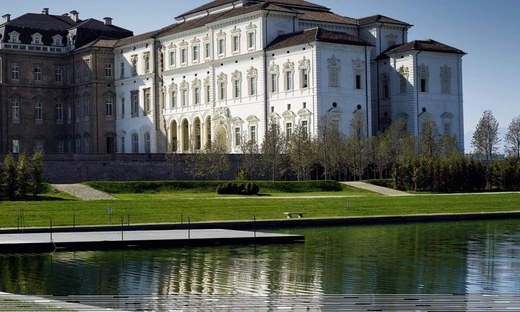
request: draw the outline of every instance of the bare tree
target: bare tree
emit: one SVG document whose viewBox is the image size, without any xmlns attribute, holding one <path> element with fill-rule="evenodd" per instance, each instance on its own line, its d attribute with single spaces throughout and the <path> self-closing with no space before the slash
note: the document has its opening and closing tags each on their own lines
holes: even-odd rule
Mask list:
<svg viewBox="0 0 520 312">
<path fill-rule="evenodd" d="M 505 142 L 507 143 L 506 148 L 506 152 L 508 156 L 516 159 L 520 159 L 520 116 L 514 118 L 508 126 L 508 130 L 505 136 Z"/>
<path fill-rule="evenodd" d="M 364 170 L 367 168 L 369 161 L 369 150 L 365 120 L 365 114 L 361 111 L 357 111 L 350 123 L 350 132 L 345 147 L 346 160 L 351 173 L 357 178 L 362 179 Z"/>
<path fill-rule="evenodd" d="M 285 153 L 285 149 L 286 143 L 285 137 L 281 131 L 280 126 L 276 121 L 270 121 L 268 129 L 265 135 L 264 140 L 261 146 L 262 158 L 262 162 L 269 171 L 270 178 L 274 181 L 278 176 L 282 170 L 283 158 Z"/>
<path fill-rule="evenodd" d="M 501 141 L 498 136 L 498 132 L 499 124 L 495 118 L 490 110 L 485 110 L 483 114 L 476 127 L 471 143 L 472 146 L 475 147 L 477 153 L 480 153 L 485 156 L 488 161 L 492 160 L 493 155 L 498 149 L 498 145 Z"/>
<path fill-rule="evenodd" d="M 296 173 L 298 181 L 305 179 L 309 171 L 313 161 L 312 152 L 312 147 L 311 140 L 305 128 L 297 126 L 288 141 L 287 150 L 287 155 L 289 163 L 293 171 Z"/>
<path fill-rule="evenodd" d="M 419 138 L 419 156 L 429 159 L 437 159 L 440 155 L 440 147 L 439 142 L 441 136 L 437 125 L 431 116 L 432 115 L 427 115 L 422 123 Z"/>
<path fill-rule="evenodd" d="M 260 164 L 260 155 L 261 157 L 260 149 L 257 142 L 254 140 L 248 140 L 247 134 L 243 134 L 241 142 L 240 147 L 242 153 L 241 172 L 241 179 L 249 180 L 253 180 L 258 172 Z"/>
<path fill-rule="evenodd" d="M 324 179 L 331 179 L 332 177 L 341 173 L 342 164 L 344 163 L 344 147 L 346 143 L 346 136 L 339 130 L 339 126 L 337 122 L 326 115 L 325 117 L 321 118 L 320 123 L 318 126 L 318 141 L 319 139 L 318 151 L 321 157 L 324 170 Z"/>
</svg>

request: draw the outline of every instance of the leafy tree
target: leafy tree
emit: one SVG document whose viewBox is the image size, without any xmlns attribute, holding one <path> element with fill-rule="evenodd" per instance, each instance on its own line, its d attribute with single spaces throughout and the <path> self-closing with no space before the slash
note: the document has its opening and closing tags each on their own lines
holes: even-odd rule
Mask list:
<svg viewBox="0 0 520 312">
<path fill-rule="evenodd" d="M 31 162 L 32 188 L 32 192 L 34 197 L 38 196 L 43 190 L 43 152 L 39 151 L 35 151 L 31 158 Z"/>
<path fill-rule="evenodd" d="M 228 172 L 230 168 L 229 157 L 227 149 L 226 139 L 224 135 L 219 132 L 215 137 L 211 143 L 206 145 L 204 150 L 201 155 L 201 163 L 204 163 L 203 170 L 207 171 L 207 175 L 215 178 L 218 180 L 222 179 L 224 175 Z"/>
<path fill-rule="evenodd" d="M 30 170 L 26 153 L 24 152 L 19 155 L 17 165 L 17 184 L 18 188 L 17 192 L 19 196 L 24 197 L 25 197 L 29 188 Z"/>
<path fill-rule="evenodd" d="M 449 134 L 445 134 L 440 137 L 439 144 L 439 148 L 440 156 L 449 158 L 449 157 L 462 154 L 461 153 L 459 149 L 457 139 L 455 135 Z"/>
<path fill-rule="evenodd" d="M 386 146 L 387 142 L 385 139 L 385 133 L 380 133 L 376 136 L 372 136 L 368 138 L 368 151 L 371 164 L 372 162 L 374 173 L 374 177 L 377 177 L 377 173 L 382 180 L 384 170 L 386 169 L 390 162 L 389 156 L 387 152 L 389 150 Z"/>
<path fill-rule="evenodd" d="M 480 153 L 485 156 L 488 161 L 492 160 L 493 155 L 498 149 L 498 145 L 501 141 L 498 135 L 499 122 L 495 118 L 490 110 L 485 110 L 483 114 L 476 127 L 471 143 L 472 146 L 475 147 L 477 153 Z"/>
<path fill-rule="evenodd" d="M 281 131 L 280 126 L 276 121 L 270 121 L 268 128 L 261 146 L 262 158 L 262 162 L 268 170 L 271 179 L 274 181 L 283 170 L 282 166 L 284 159 L 285 150 L 286 142 L 285 137 Z"/>
<path fill-rule="evenodd" d="M 260 149 L 257 142 L 254 140 L 249 140 L 245 134 L 242 138 L 240 146 L 243 155 L 242 158 L 241 168 L 242 172 L 240 179 L 243 180 L 253 180 L 258 172 L 260 164 Z"/>
<path fill-rule="evenodd" d="M 345 152 L 349 169 L 352 174 L 362 180 L 364 170 L 367 168 L 369 160 L 369 149 L 366 130 L 365 115 L 362 110 L 355 113 L 355 115 L 350 124 L 350 132 L 345 147 L 346 147 Z"/>
<path fill-rule="evenodd" d="M 508 156 L 516 159 L 520 159 L 520 116 L 513 119 L 509 125 L 508 130 L 505 136 L 506 148 L 506 152 Z"/>
<path fill-rule="evenodd" d="M 17 189 L 17 169 L 15 160 L 12 154 L 8 153 L 4 159 L 4 163 L 2 173 L 2 187 L 5 194 L 9 199 L 9 200 L 13 200 L 15 197 Z"/>
</svg>

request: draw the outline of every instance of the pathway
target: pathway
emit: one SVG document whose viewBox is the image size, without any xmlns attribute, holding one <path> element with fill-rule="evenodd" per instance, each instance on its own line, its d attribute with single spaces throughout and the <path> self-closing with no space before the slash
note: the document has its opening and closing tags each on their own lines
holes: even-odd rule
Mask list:
<svg viewBox="0 0 520 312">
<path fill-rule="evenodd" d="M 374 192 L 379 193 L 386 196 L 413 196 L 412 194 L 405 192 L 375 185 L 372 184 L 359 181 L 351 181 L 347 182 L 342 182 L 342 183 L 353 187 L 371 191 Z"/>
<path fill-rule="evenodd" d="M 52 184 L 52 187 L 61 192 L 67 193 L 80 199 L 88 201 L 91 200 L 117 200 L 117 198 L 112 196 L 108 194 L 97 190 L 93 188 L 86 185 L 80 184 Z"/>
</svg>

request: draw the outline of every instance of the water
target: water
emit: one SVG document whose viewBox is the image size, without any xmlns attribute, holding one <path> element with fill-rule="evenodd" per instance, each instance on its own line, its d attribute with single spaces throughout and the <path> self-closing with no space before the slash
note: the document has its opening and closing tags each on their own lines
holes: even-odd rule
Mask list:
<svg viewBox="0 0 520 312">
<path fill-rule="evenodd" d="M 302 295 L 375 294 L 520 294 L 520 220 L 494 220 L 495 221 L 430 223 L 280 230 L 280 232 L 303 234 L 306 238 L 305 244 L 260 246 L 226 246 L 199 248 L 49 253 L 37 254 L 0 254 L 0 291 L 22 294 L 55 295 L 192 295 L 201 294 L 224 295 Z"/>
</svg>

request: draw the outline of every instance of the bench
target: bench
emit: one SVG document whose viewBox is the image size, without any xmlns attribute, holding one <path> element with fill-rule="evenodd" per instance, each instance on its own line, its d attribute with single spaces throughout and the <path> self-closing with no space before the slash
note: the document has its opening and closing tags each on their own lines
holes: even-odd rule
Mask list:
<svg viewBox="0 0 520 312">
<path fill-rule="evenodd" d="M 304 218 L 302 217 L 307 213 L 303 212 L 284 212 L 284 213 L 287 217 L 288 218 L 292 218 L 293 215 L 297 215 L 299 219 L 300 218 Z"/>
</svg>

